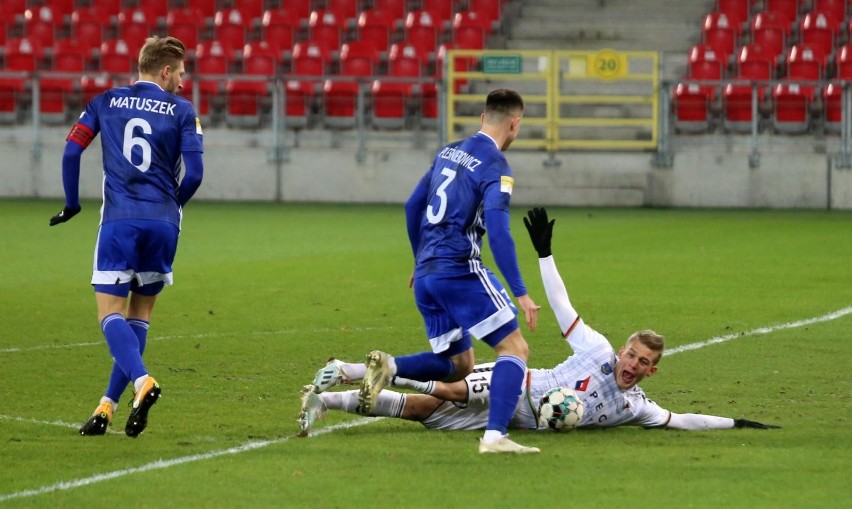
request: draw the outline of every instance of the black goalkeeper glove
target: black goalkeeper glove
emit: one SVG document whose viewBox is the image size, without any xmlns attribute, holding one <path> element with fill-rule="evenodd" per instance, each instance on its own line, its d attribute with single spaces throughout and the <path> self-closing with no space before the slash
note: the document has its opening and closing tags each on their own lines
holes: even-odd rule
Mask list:
<svg viewBox="0 0 852 509">
<path fill-rule="evenodd" d="M 540 258 L 546 258 L 551 256 L 551 245 L 552 233 L 555 220 L 548 221 L 547 211 L 544 207 L 530 209 L 528 216 L 524 218 L 524 223 L 529 233 L 532 243 Z"/>
<path fill-rule="evenodd" d="M 64 209 L 50 219 L 50 227 L 58 224 L 63 223 L 69 220 L 81 211 L 81 207 L 77 207 L 76 209 L 65 207 Z"/>
<path fill-rule="evenodd" d="M 764 424 L 759 422 L 742 419 L 734 419 L 734 428 L 742 428 L 765 429 L 780 429 L 781 427 L 776 425 L 768 424 Z"/>
</svg>

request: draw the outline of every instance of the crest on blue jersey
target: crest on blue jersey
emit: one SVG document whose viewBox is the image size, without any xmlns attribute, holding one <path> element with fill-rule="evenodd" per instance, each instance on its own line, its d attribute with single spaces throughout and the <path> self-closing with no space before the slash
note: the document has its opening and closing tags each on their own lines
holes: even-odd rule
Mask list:
<svg viewBox="0 0 852 509">
<path fill-rule="evenodd" d="M 601 371 L 604 375 L 608 375 L 612 373 L 613 371 L 611 364 L 608 361 L 601 366 Z"/>
</svg>

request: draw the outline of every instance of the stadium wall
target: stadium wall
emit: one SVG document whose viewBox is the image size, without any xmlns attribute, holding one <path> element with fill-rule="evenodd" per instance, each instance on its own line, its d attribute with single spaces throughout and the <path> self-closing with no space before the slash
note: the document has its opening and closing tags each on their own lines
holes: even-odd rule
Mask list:
<svg viewBox="0 0 852 509">
<path fill-rule="evenodd" d="M 758 168 L 750 168 L 748 154 L 705 151 L 676 152 L 671 168 L 654 168 L 652 153 L 620 153 L 574 152 L 557 155 L 558 166 L 544 153 L 511 150 L 506 154 L 515 171 L 516 185 L 513 203 L 520 205 L 765 208 L 852 209 L 852 170 L 832 167 L 832 156 L 816 153 L 762 153 Z M 355 148 L 306 147 L 288 150 L 288 161 L 279 166 L 268 158 L 270 150 L 259 136 L 236 145 L 225 132 L 205 132 L 205 177 L 196 199 L 214 200 L 370 203 L 403 203 L 432 158 L 434 147 L 413 149 L 406 146 L 367 149 L 365 162 L 357 164 Z M 44 129 L 36 140 L 28 130 L 0 131 L 0 197 L 62 198 L 61 159 L 66 129 Z M 97 200 L 101 193 L 101 150 L 97 141 L 84 153 L 80 196 Z M 32 150 L 37 143 L 41 150 Z"/>
</svg>

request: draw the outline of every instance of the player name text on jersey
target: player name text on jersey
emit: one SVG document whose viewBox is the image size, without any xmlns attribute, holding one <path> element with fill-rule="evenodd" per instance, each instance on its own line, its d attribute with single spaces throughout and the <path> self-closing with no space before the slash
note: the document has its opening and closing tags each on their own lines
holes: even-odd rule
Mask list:
<svg viewBox="0 0 852 509">
<path fill-rule="evenodd" d="M 176 104 L 148 98 L 132 97 L 112 97 L 109 106 L 112 108 L 122 108 L 133 109 L 174 116 L 174 111 Z"/>
<path fill-rule="evenodd" d="M 480 165 L 482 161 L 472 156 L 466 152 L 455 148 L 445 147 L 439 154 L 440 158 L 449 160 L 456 163 L 472 172 Z"/>
</svg>

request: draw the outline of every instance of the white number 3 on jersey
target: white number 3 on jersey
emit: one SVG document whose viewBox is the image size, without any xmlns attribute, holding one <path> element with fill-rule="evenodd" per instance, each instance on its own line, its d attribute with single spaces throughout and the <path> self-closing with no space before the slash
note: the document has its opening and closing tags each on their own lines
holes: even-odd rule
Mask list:
<svg viewBox="0 0 852 509">
<path fill-rule="evenodd" d="M 447 206 L 447 198 L 446 189 L 455 178 L 457 173 L 455 170 L 444 168 L 441 172 L 446 178 L 439 186 L 436 191 L 436 195 L 440 201 L 437 212 L 431 203 L 427 208 L 426 217 L 430 224 L 437 224 L 441 222 L 446 212 Z"/>
</svg>

